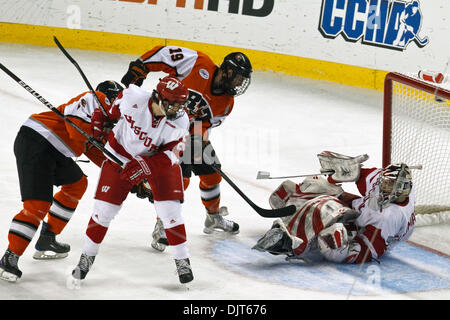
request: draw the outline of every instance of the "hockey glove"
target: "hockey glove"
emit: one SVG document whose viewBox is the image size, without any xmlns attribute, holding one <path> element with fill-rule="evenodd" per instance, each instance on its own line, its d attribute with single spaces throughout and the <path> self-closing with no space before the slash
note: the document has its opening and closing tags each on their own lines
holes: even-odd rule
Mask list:
<svg viewBox="0 0 450 320">
<path fill-rule="evenodd" d="M 129 68 L 127 72 L 120 81 L 127 87 L 131 84 L 134 84 L 140 87 L 145 79 L 146 79 L 148 72 L 148 71 L 143 62 L 140 58 L 135 61 L 132 61 L 129 66 Z"/>
<path fill-rule="evenodd" d="M 153 200 L 153 193 L 148 183 L 145 178 L 140 184 L 136 185 L 133 186 L 130 192 L 136 194 L 137 197 L 141 199 L 145 199 L 148 198 L 148 199 L 151 203 L 155 202 Z"/>
<path fill-rule="evenodd" d="M 107 120 L 106 116 L 105 116 L 100 108 L 96 108 L 92 114 L 91 121 L 91 126 L 93 138 L 99 141 L 101 141 L 107 137 L 108 133 L 106 128 L 105 127 Z"/>
<path fill-rule="evenodd" d="M 119 119 L 121 114 L 118 106 L 114 106 L 108 111 L 108 116 L 104 115 L 103 110 L 97 107 L 92 114 L 91 119 L 91 124 L 92 134 L 94 138 L 99 141 L 102 141 L 107 138 L 107 136 Z"/>
<path fill-rule="evenodd" d="M 126 180 L 133 185 L 139 185 L 145 178 L 151 174 L 150 168 L 145 160 L 140 156 L 136 156 L 134 159 L 127 163 L 126 167 L 124 168 L 120 174 L 121 179 Z"/>
</svg>

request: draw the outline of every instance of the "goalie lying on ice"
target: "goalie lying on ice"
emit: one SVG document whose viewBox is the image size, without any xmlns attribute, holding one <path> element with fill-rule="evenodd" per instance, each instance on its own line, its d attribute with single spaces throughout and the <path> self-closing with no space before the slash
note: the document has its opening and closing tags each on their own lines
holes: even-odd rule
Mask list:
<svg viewBox="0 0 450 320">
<path fill-rule="evenodd" d="M 414 207 L 414 194 L 410 169 L 404 164 L 392 164 L 384 168 L 362 168 L 361 163 L 369 157 L 363 156 L 353 158 L 330 152 L 323 152 L 317 156 L 322 160 L 325 154 L 327 161 L 321 161 L 322 169 L 343 172 L 352 172 L 339 181 L 340 175 L 335 173 L 326 179 L 320 176 L 308 177 L 298 184 L 286 179 L 271 195 L 268 201 L 273 209 L 294 204 L 297 209 L 296 213 L 287 217 L 276 219 L 271 228 L 257 243 L 253 249 L 277 255 L 283 254 L 291 258 L 306 258 L 309 254 L 318 253 L 328 260 L 339 263 L 361 263 L 379 259 L 388 249 L 400 241 L 406 241 L 411 235 L 415 224 Z M 344 191 L 337 183 L 344 182 L 355 182 L 361 197 Z M 346 158 L 350 164 L 346 169 Z M 335 157 L 339 161 L 332 161 Z M 359 165 L 355 165 L 356 158 Z"/>
</svg>

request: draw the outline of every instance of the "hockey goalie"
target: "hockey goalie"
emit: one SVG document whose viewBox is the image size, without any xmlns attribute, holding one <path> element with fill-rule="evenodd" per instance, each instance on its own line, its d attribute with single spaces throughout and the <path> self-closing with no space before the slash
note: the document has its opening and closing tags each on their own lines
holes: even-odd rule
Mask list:
<svg viewBox="0 0 450 320">
<path fill-rule="evenodd" d="M 278 208 L 289 205 L 295 205 L 297 209 L 295 214 L 275 220 L 272 226 L 256 244 L 253 249 L 277 255 L 285 255 L 289 258 L 307 259 L 311 256 L 318 255 L 330 261 L 338 263 L 362 263 L 380 259 L 387 250 L 400 241 L 406 241 L 412 234 L 415 222 L 414 209 L 414 193 L 411 172 L 406 164 L 392 164 L 384 168 L 363 168 L 362 163 L 368 159 L 367 155 L 351 157 L 323 150 L 318 156 L 321 166 L 321 172 L 331 172 L 327 179 L 321 176 L 307 177 L 299 185 L 287 179 L 270 195 L 269 201 L 271 208 Z M 341 186 L 342 182 L 354 182 L 361 196 L 345 192 Z"/>
</svg>

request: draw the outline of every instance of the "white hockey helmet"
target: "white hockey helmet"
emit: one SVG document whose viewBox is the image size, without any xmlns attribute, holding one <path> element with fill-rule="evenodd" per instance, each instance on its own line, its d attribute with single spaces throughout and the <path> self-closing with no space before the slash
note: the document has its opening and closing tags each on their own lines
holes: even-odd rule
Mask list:
<svg viewBox="0 0 450 320">
<path fill-rule="evenodd" d="M 379 196 L 379 202 L 380 206 L 385 207 L 391 203 L 402 203 L 407 200 L 412 188 L 412 177 L 411 172 L 407 165 L 403 163 L 398 164 L 391 164 L 384 168 L 379 176 L 378 180 L 379 184 L 380 191 Z"/>
</svg>

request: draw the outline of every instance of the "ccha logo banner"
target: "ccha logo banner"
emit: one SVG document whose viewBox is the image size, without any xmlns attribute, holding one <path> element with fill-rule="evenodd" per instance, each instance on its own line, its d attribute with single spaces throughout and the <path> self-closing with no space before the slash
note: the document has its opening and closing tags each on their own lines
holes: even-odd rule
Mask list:
<svg viewBox="0 0 450 320">
<path fill-rule="evenodd" d="M 341 35 L 348 41 L 352 42 L 356 42 L 360 40 L 364 44 L 404 51 L 411 42 L 415 42 L 417 46 L 421 48 L 427 45 L 429 41 L 428 37 L 422 38 L 419 35 L 422 22 L 422 14 L 419 1 L 415 0 L 411 1 L 385 0 L 322 0 L 321 16 L 319 26 L 319 30 L 324 37 L 333 39 Z"/>
</svg>

